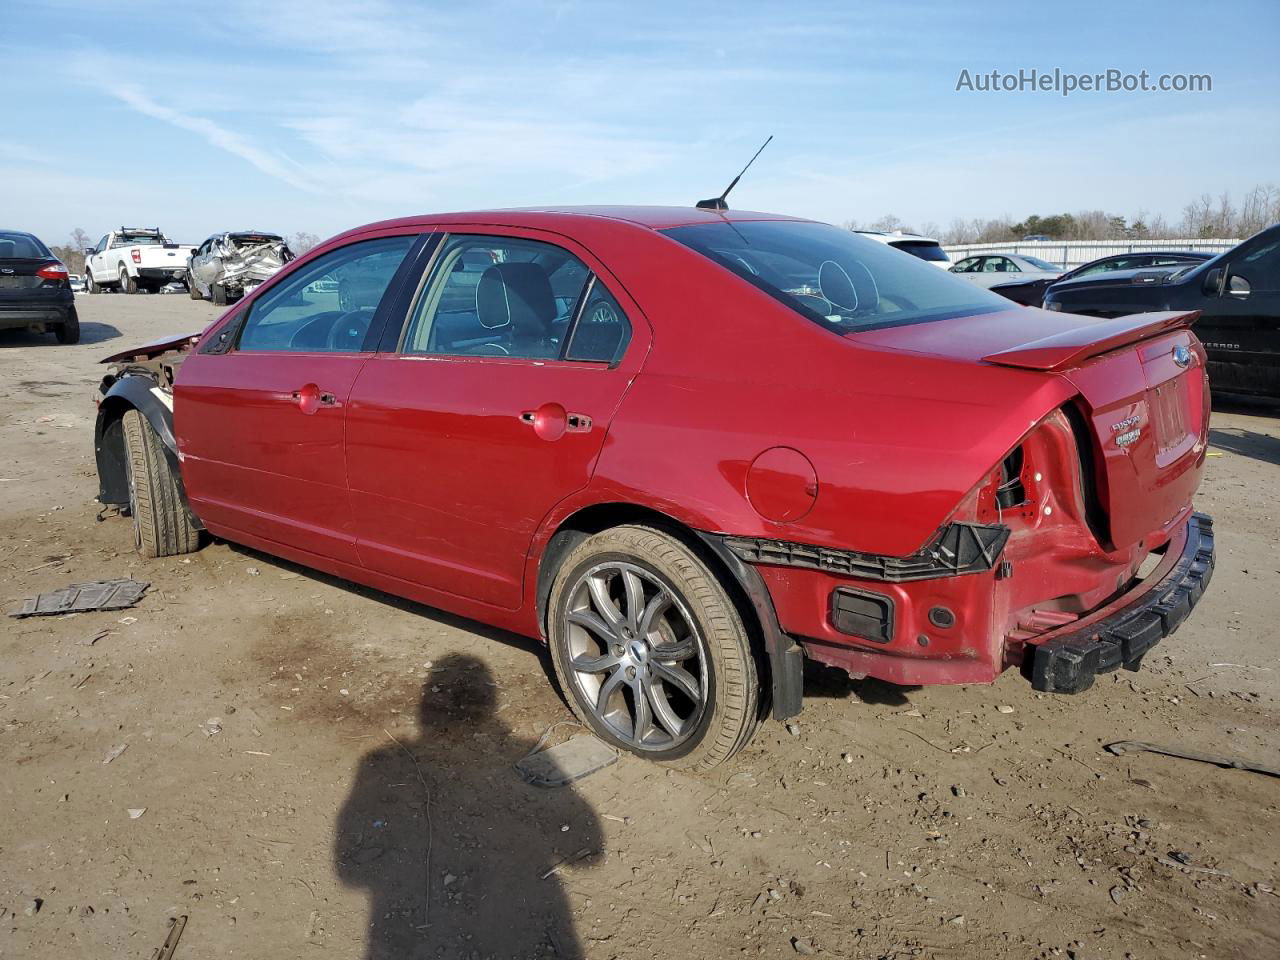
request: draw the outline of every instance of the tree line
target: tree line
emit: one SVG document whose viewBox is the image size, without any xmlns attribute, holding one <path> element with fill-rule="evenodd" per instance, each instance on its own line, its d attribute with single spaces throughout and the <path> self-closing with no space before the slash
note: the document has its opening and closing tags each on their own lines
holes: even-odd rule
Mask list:
<svg viewBox="0 0 1280 960">
<path fill-rule="evenodd" d="M 895 216 L 887 215 L 865 225 L 852 220 L 844 224 L 851 230 L 903 231 L 933 237 L 946 244 L 1013 242 L 1030 235 L 1042 235 L 1054 240 L 1114 240 L 1210 238 L 1245 238 L 1280 221 L 1280 185 L 1255 185 L 1237 205 L 1225 191 L 1216 198 L 1206 193 L 1184 207 L 1180 219 L 1172 222 L 1160 214 L 1139 211 L 1130 218 L 1099 209 L 1047 215 L 1032 215 L 1016 222 L 1012 217 L 956 219 L 945 229 L 934 222 L 923 223 L 917 231 Z"/>
</svg>

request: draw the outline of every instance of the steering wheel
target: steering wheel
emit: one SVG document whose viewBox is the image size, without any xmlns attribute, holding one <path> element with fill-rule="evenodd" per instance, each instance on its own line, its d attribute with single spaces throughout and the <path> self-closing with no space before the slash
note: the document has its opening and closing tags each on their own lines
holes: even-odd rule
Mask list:
<svg viewBox="0 0 1280 960">
<path fill-rule="evenodd" d="M 362 348 L 372 320 L 372 314 L 364 311 L 356 310 L 345 313 L 334 321 L 328 333 L 327 346 L 329 350 L 339 352 L 359 352 Z"/>
</svg>

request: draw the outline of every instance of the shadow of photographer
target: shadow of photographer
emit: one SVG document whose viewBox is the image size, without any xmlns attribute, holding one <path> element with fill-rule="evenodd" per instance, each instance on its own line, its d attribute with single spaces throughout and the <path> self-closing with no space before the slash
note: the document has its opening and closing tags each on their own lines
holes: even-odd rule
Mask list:
<svg viewBox="0 0 1280 960">
<path fill-rule="evenodd" d="M 534 748 L 534 743 L 513 735 L 495 713 L 495 685 L 488 667 L 472 656 L 452 655 L 437 663 L 423 685 L 417 738 L 402 738 L 364 755 L 337 823 L 334 852 L 337 873 L 344 885 L 366 890 L 370 900 L 365 956 L 370 960 L 430 958 L 582 957 L 567 897 L 553 868 L 561 864 L 590 862 L 603 847 L 599 822 L 590 807 L 572 788 L 542 789 L 524 784 L 511 765 Z"/>
</svg>

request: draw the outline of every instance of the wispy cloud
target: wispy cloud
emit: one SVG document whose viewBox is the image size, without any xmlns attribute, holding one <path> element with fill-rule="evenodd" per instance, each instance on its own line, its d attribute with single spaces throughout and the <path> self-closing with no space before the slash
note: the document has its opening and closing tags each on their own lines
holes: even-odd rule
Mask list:
<svg viewBox="0 0 1280 960">
<path fill-rule="evenodd" d="M 306 175 L 297 164 L 281 154 L 261 148 L 239 133 L 230 130 L 209 119 L 183 112 L 161 104 L 134 86 L 111 84 L 106 87 L 106 92 L 131 108 L 144 115 L 167 123 L 200 137 L 213 146 L 245 161 L 257 169 L 300 190 L 315 193 L 320 192 L 321 186 Z"/>
</svg>

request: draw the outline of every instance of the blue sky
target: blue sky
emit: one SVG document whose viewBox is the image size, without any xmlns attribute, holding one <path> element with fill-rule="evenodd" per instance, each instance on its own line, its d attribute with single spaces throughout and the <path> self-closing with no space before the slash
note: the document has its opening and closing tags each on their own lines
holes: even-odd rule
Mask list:
<svg viewBox="0 0 1280 960">
<path fill-rule="evenodd" d="M 175 240 L 197 241 L 215 230 L 246 227 L 328 235 L 355 224 L 418 212 L 549 203 L 688 203 L 719 192 L 768 133 L 776 137 L 730 200 L 737 207 L 794 213 L 836 222 L 894 214 L 911 224 L 947 224 L 955 217 L 1043 214 L 1099 207 L 1127 215 L 1150 210 L 1177 219 L 1183 206 L 1203 192 L 1241 194 L 1256 184 L 1280 182 L 1280 3 L 933 4 L 921 2 L 666 3 L 488 2 L 409 3 L 252 0 L 92 3 L 7 3 L 0 15 L 0 71 L 7 96 L 0 147 L 0 221 L 59 243 L 78 225 L 96 237 L 119 223 L 161 225 Z M 1210 93 L 972 93 L 955 91 L 959 72 L 1040 70 L 1209 73 Z"/>
</svg>

